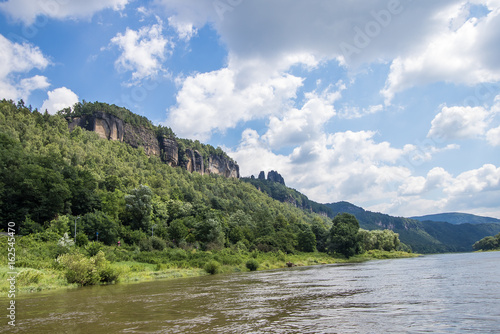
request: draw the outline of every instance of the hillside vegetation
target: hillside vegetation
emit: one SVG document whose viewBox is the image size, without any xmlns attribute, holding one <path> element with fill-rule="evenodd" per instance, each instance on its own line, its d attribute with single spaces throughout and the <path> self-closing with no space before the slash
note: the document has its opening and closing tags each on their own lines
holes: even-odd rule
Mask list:
<svg viewBox="0 0 500 334">
<path fill-rule="evenodd" d="M 0 104 L 0 227 L 11 235 L 0 239 L 5 248 L 15 241 L 17 248 L 17 266 L 22 272 L 20 284 L 49 284 L 47 280 L 82 285 L 113 282 L 119 278 L 150 277 L 168 277 L 173 271 L 197 270 L 214 273 L 226 270 L 251 270 L 281 266 L 291 260 L 304 264 L 335 262 L 369 250 L 395 251 L 400 246 L 398 236 L 391 231 L 384 233 L 358 232 L 359 225 L 355 218 L 337 219 L 335 224 L 326 216 L 275 200 L 252 185 L 239 179 L 210 174 L 191 173 L 180 167 L 171 167 L 155 155 L 147 156 L 141 147 L 135 148 L 120 141 L 103 139 L 96 133 L 77 127 L 70 133 L 68 125 L 69 110 L 56 115 L 42 114 L 19 103 L 3 100 Z M 136 117 L 125 109 L 98 103 L 77 106 L 74 116 L 93 108 L 102 108 L 140 126 L 153 126 L 140 117 Z M 341 236 L 347 225 L 351 233 Z M 194 145 L 198 143 L 186 140 L 185 144 Z M 7 264 L 6 253 L 0 255 Z M 372 252 L 370 256 L 382 256 Z M 6 275 L 5 267 L 0 274 Z"/>
</svg>

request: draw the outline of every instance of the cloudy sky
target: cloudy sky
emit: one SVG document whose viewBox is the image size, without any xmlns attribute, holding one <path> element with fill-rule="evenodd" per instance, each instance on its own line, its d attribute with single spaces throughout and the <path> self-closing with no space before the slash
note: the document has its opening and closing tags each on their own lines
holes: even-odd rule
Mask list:
<svg viewBox="0 0 500 334">
<path fill-rule="evenodd" d="M 257 175 L 260 170 L 278 170 L 288 185 L 323 203 L 345 200 L 368 209 L 394 215 L 406 216 L 455 211 L 500 217 L 500 0 L 371 0 L 191 0 L 0 0 L 0 98 L 20 100 L 51 113 L 82 100 L 113 103 L 145 116 L 155 123 L 170 126 L 179 137 L 195 139 L 223 148 L 239 163 L 242 176 Z"/>
</svg>

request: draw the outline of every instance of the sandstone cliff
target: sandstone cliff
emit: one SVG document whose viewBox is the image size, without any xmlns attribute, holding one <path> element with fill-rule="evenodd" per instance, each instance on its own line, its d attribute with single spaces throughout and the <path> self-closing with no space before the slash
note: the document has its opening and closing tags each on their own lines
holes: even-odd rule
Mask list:
<svg viewBox="0 0 500 334">
<path fill-rule="evenodd" d="M 212 154 L 204 157 L 200 152 L 191 148 L 181 149 L 178 142 L 175 138 L 168 138 L 161 136 L 157 136 L 155 130 L 146 127 L 141 125 L 132 125 L 111 114 L 102 112 L 96 112 L 90 115 L 83 115 L 79 117 L 68 117 L 69 129 L 72 130 L 77 126 L 87 130 L 96 132 L 101 138 L 111 140 L 117 140 L 128 144 L 135 148 L 142 147 L 147 155 L 152 156 L 159 156 L 162 161 L 173 167 L 181 166 L 191 172 L 197 172 L 201 174 L 215 174 L 227 177 L 239 178 L 239 166 L 232 160 L 224 156 Z"/>
</svg>

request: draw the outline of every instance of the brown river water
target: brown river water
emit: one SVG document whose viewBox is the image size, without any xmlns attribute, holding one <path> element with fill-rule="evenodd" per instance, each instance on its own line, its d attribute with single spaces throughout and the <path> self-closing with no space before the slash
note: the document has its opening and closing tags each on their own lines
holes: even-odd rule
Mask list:
<svg viewBox="0 0 500 334">
<path fill-rule="evenodd" d="M 418 258 L 372 261 L 366 263 L 289 268 L 280 270 L 242 273 L 108 286 L 89 287 L 66 291 L 60 291 L 18 296 L 16 300 L 16 327 L 8 326 L 6 317 L 0 327 L 0 333 L 475 333 L 500 333 L 500 252 L 431 255 Z M 8 300 L 2 295 L 1 304 L 8 306 Z"/>
</svg>

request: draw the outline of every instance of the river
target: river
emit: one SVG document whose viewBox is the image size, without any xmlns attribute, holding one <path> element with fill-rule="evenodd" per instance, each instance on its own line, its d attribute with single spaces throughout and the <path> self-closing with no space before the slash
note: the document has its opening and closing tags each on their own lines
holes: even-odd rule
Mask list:
<svg viewBox="0 0 500 334">
<path fill-rule="evenodd" d="M 431 255 L 417 258 L 373 261 L 358 264 L 330 265 L 290 268 L 280 270 L 233 274 L 109 286 L 90 287 L 66 291 L 50 292 L 18 297 L 16 301 L 16 328 L 10 328 L 4 318 L 0 332 L 31 333 L 305 333 L 500 333 L 500 252 Z M 7 305 L 4 298 L 1 305 Z"/>
</svg>

